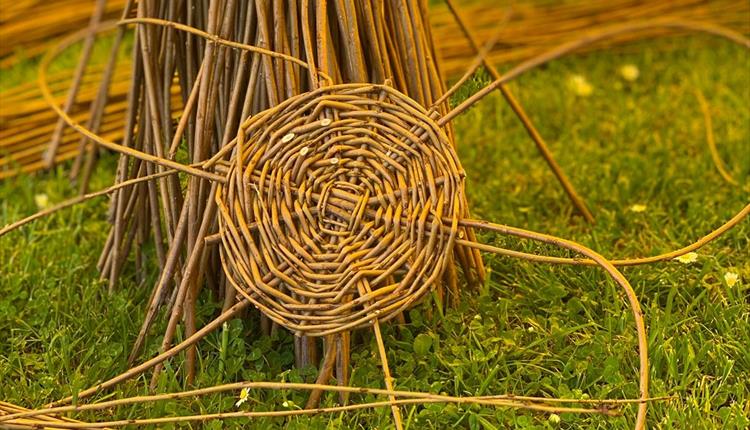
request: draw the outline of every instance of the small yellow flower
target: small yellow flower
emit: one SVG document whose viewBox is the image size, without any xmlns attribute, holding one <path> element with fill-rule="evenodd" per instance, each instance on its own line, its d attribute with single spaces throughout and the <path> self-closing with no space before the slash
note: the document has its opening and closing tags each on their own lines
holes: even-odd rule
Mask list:
<svg viewBox="0 0 750 430">
<path fill-rule="evenodd" d="M 243 388 L 240 393 L 239 399 L 235 404 L 236 407 L 239 407 L 249 399 L 249 389 L 247 388 Z"/>
<path fill-rule="evenodd" d="M 630 206 L 629 210 L 637 213 L 644 212 L 647 208 L 647 206 L 642 204 L 635 204 L 631 206 Z"/>
<path fill-rule="evenodd" d="M 726 272 L 724 275 L 724 279 L 728 287 L 732 287 L 737 284 L 739 280 L 739 276 L 737 273 L 731 272 Z"/>
<path fill-rule="evenodd" d="M 548 419 L 550 423 L 555 424 L 559 424 L 561 421 L 561 419 L 559 415 L 555 414 L 550 414 L 549 418 Z"/>
<path fill-rule="evenodd" d="M 620 74 L 624 80 L 632 82 L 638 79 L 639 75 L 639 70 L 636 65 L 630 64 L 626 64 L 620 68 Z"/>
<path fill-rule="evenodd" d="M 34 195 L 34 199 L 35 203 L 38 209 L 42 210 L 47 208 L 48 206 L 49 208 L 49 198 L 46 194 L 42 193 Z"/>
<path fill-rule="evenodd" d="M 677 257 L 674 259 L 684 264 L 690 264 L 696 262 L 698 259 L 698 254 L 694 252 L 690 252 L 683 255 Z"/>
<path fill-rule="evenodd" d="M 574 75 L 569 78 L 568 83 L 569 88 L 574 92 L 577 96 L 586 97 L 592 94 L 593 90 L 593 86 L 581 75 Z"/>
</svg>

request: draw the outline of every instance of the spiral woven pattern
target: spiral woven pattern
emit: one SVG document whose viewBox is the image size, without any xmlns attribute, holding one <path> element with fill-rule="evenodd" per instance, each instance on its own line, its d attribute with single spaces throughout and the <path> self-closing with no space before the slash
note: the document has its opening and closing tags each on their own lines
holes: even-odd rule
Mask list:
<svg viewBox="0 0 750 430">
<path fill-rule="evenodd" d="M 226 184 L 219 187 L 216 196 L 220 211 L 221 255 L 225 272 L 232 285 L 268 317 L 299 335 L 320 336 L 370 325 L 374 316 L 383 321 L 390 319 L 424 295 L 439 280 L 451 254 L 459 219 L 464 213 L 464 173 L 449 139 L 422 106 L 389 86 L 352 84 L 326 87 L 288 99 L 276 107 L 248 119 L 240 128 Z"/>
</svg>

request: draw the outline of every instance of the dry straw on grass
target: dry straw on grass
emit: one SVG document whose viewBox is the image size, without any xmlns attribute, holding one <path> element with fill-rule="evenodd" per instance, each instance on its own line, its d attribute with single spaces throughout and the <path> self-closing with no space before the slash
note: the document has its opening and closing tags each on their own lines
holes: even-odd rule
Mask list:
<svg viewBox="0 0 750 430">
<path fill-rule="evenodd" d="M 54 423 L 60 428 L 99 427 L 243 417 L 327 413 L 369 407 L 391 407 L 396 428 L 401 428 L 400 404 L 438 402 L 469 403 L 543 411 L 614 414 L 613 406 L 631 402 L 639 405 L 635 428 L 645 428 L 647 403 L 656 400 L 649 397 L 647 332 L 636 294 L 616 266 L 642 264 L 670 258 L 708 243 L 742 220 L 750 210 L 750 205 L 718 230 L 682 250 L 647 258 L 611 260 L 584 246 L 565 239 L 471 218 L 464 197 L 464 171 L 455 153 L 450 121 L 497 88 L 503 93 L 583 215 L 586 210 L 505 83 L 538 66 L 596 42 L 678 30 L 708 32 L 750 47 L 744 36 L 717 25 L 667 18 L 608 27 L 541 52 L 501 75 L 486 57 L 496 44 L 497 33 L 482 47 L 451 3 L 451 12 L 476 58 L 455 87 L 445 88 L 424 2 L 332 1 L 289 6 L 216 0 L 197 13 L 180 2 L 127 2 L 119 22 L 105 22 L 97 15 L 92 26 L 68 38 L 41 60 L 41 93 L 61 120 L 54 132 L 61 137 L 64 124 L 82 134 L 74 170 L 85 187 L 99 146 L 121 153 L 114 187 L 67 202 L 73 204 L 98 195 L 111 194 L 111 231 L 98 266 L 112 291 L 132 258 L 137 272 L 145 265 L 157 265 L 161 274 L 154 286 L 143 325 L 129 359 L 135 364 L 160 308 L 166 307 L 169 318 L 159 355 L 77 395 L 80 400 L 153 368 L 152 385 L 165 361 L 186 350 L 186 380 L 193 381 L 198 340 L 251 306 L 259 310 L 265 335 L 275 326 L 294 332 L 297 365 L 322 364 L 316 385 L 244 382 L 184 392 L 71 406 L 72 397 L 49 404 L 50 408 L 0 416 L 0 424 L 38 416 L 78 410 L 94 410 L 163 399 L 174 399 L 245 388 L 311 390 L 308 408 L 300 411 L 240 412 L 93 423 Z M 399 317 L 429 291 L 455 301 L 465 287 L 483 279 L 480 250 L 547 263 L 598 265 L 620 286 L 632 311 L 638 341 L 640 398 L 602 401 L 594 408 L 561 406 L 581 402 L 570 399 L 522 398 L 513 396 L 457 397 L 399 391 L 393 387 L 379 324 Z M 108 29 L 118 30 L 100 88 L 89 91 L 91 104 L 85 127 L 70 114 L 76 91 L 60 106 L 50 89 L 46 70 L 57 55 L 74 43 Z M 115 57 L 127 25 L 136 25 L 130 82 L 125 97 L 123 144 L 103 135 L 110 83 L 116 75 Z M 373 328 L 384 374 L 385 390 L 348 387 L 350 330 Z M 563 248 L 582 257 L 574 259 L 526 254 L 478 243 L 472 234 L 477 228 Z M 482 63 L 495 80 L 452 110 L 445 101 Z M 195 307 L 199 292 L 206 287 L 225 300 L 222 314 L 202 328 L 195 326 Z M 372 393 L 389 397 L 385 402 L 316 408 L 323 392 L 339 392 L 343 404 L 351 393 Z M 154 244 L 158 261 L 148 261 L 139 251 L 147 241 Z M 53 162 L 64 146 L 55 138 L 46 161 Z M 186 341 L 171 345 L 178 325 L 184 321 Z M 75 74 L 73 88 L 85 82 L 83 72 Z M 0 229 L 1 236 L 31 219 Z M 85 48 L 79 65 L 89 62 Z M 334 376 L 339 386 L 327 385 Z"/>
</svg>

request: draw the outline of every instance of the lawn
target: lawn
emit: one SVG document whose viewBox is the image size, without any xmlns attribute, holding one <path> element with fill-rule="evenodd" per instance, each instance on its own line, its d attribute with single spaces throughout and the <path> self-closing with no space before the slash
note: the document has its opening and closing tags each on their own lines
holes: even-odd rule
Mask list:
<svg viewBox="0 0 750 430">
<path fill-rule="evenodd" d="M 573 209 L 513 113 L 497 93 L 455 120 L 460 157 L 468 174 L 467 188 L 473 217 L 574 239 L 611 258 L 654 255 L 691 243 L 732 217 L 750 200 L 750 58 L 744 49 L 702 36 L 634 44 L 626 49 L 565 58 L 522 77 L 510 85 L 597 218 L 596 225 L 587 224 Z M 410 311 L 408 325 L 384 327 L 385 344 L 396 388 L 462 395 L 504 394 L 602 399 L 637 397 L 637 340 L 632 316 L 622 292 L 596 268 L 553 267 L 486 255 L 489 278 L 482 288 L 466 289 L 459 306 L 443 310 L 432 300 Z M 96 263 L 108 229 L 106 197 L 49 216 L 0 240 L 0 399 L 31 407 L 64 397 L 125 371 L 130 346 L 138 333 L 155 272 L 142 284 L 132 275 L 110 296 L 96 274 Z M 651 428 L 748 428 L 750 422 L 750 225 L 747 221 L 700 251 L 694 263 L 673 261 L 622 269 L 640 298 L 649 333 L 652 396 L 676 396 L 672 401 L 653 404 L 648 413 Z M 238 380 L 314 381 L 315 368 L 293 369 L 292 337 L 281 330 L 271 338 L 256 337 L 257 321 L 237 319 L 201 342 L 197 387 Z M 401 408 L 408 429 L 523 429 L 632 428 L 636 407 L 627 405 L 619 418 L 562 414 L 559 421 L 546 415 L 506 409 L 433 404 Z M 49 172 L 0 182 L 0 226 L 37 211 L 35 196 L 42 193 L 55 203 L 75 194 L 66 177 L 66 165 Z M 324 416 L 214 422 L 192 427 L 211 428 L 391 428 L 391 411 L 384 408 Z M 236 393 L 179 401 L 168 401 L 72 416 L 85 420 L 160 416 L 235 410 Z M 354 335 L 352 385 L 376 387 L 384 385 L 374 338 L 368 330 Z M 251 391 L 251 400 L 239 408 L 261 410 L 296 408 L 305 403 L 306 392 Z M 695 91 L 702 92 L 709 104 L 718 150 L 740 187 L 725 182 L 714 166 L 706 141 L 706 126 Z M 184 390 L 178 360 L 173 360 L 162 375 L 158 392 Z M 96 399 L 146 394 L 149 373 Z M 109 155 L 100 163 L 90 189 L 106 187 L 113 179 L 115 155 Z M 556 252 L 549 248 L 482 233 L 481 241 L 517 249 Z M 573 75 L 583 76 L 593 88 L 589 96 L 580 96 L 568 85 Z M 206 322 L 220 305 L 204 297 L 199 314 Z M 624 80 L 619 69 L 630 63 L 641 72 L 635 81 Z M 33 79 L 33 67 L 27 64 L 8 79 Z M 465 97 L 487 79 L 478 76 L 458 97 Z M 152 335 L 145 356 L 155 355 L 161 340 Z M 734 286 L 724 279 L 728 271 L 740 275 Z M 355 395 L 353 402 L 375 401 L 375 396 Z M 323 405 L 334 405 L 336 396 L 324 396 Z"/>
</svg>

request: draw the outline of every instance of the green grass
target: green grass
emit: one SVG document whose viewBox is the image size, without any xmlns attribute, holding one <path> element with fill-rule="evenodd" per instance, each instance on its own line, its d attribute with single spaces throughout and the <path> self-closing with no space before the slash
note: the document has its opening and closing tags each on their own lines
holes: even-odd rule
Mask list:
<svg viewBox="0 0 750 430">
<path fill-rule="evenodd" d="M 727 220 L 748 202 L 750 170 L 750 62 L 747 52 L 729 44 L 695 39 L 655 41 L 624 53 L 602 53 L 563 59 L 519 79 L 512 87 L 561 164 L 597 216 L 596 226 L 588 225 L 577 216 L 513 114 L 498 94 L 455 121 L 460 156 L 469 176 L 467 186 L 473 216 L 577 240 L 610 257 L 652 255 L 690 243 Z M 396 388 L 464 395 L 499 394 L 599 398 L 638 397 L 636 340 L 632 316 L 620 290 L 596 268 L 547 267 L 486 255 L 489 278 L 481 290 L 466 292 L 459 307 L 428 317 L 423 306 L 410 311 L 410 323 L 402 327 L 386 326 L 384 335 Z M 32 407 L 65 396 L 126 370 L 125 360 L 141 322 L 151 282 L 139 285 L 133 275 L 110 297 L 96 275 L 95 264 L 107 233 L 106 198 L 66 210 L 0 239 L 0 398 Z M 677 395 L 675 402 L 654 404 L 648 413 L 651 428 L 748 428 L 750 411 L 750 226 L 745 221 L 721 239 L 701 250 L 696 264 L 669 262 L 623 269 L 640 297 L 649 332 L 652 396 Z M 236 320 L 201 343 L 197 387 L 238 380 L 313 381 L 316 369 L 293 369 L 290 336 L 281 332 L 273 338 L 257 338 L 254 320 Z M 636 408 L 627 406 L 621 418 L 562 414 L 559 425 L 542 415 L 496 408 L 431 405 L 402 408 L 409 429 L 526 429 L 631 428 Z M 0 183 L 0 226 L 35 211 L 34 194 L 45 192 L 53 203 L 73 194 L 62 167 L 49 174 L 21 177 Z M 247 425 L 251 428 L 391 428 L 390 410 L 373 410 L 307 418 L 228 421 L 203 425 L 211 429 Z M 82 419 L 129 418 L 233 410 L 234 397 L 227 395 L 125 408 L 103 413 L 75 415 Z M 373 337 L 369 332 L 355 334 L 352 384 L 379 387 L 383 384 Z M 725 184 L 714 167 L 705 142 L 704 124 L 693 89 L 701 89 L 710 103 L 718 149 L 743 188 Z M 304 392 L 255 392 L 244 408 L 281 409 L 305 404 Z M 178 361 L 172 361 L 159 384 L 160 393 L 184 389 Z M 572 74 L 584 75 L 595 89 L 590 97 L 576 97 L 566 86 Z M 111 156 L 99 165 L 92 190 L 110 184 L 115 160 Z M 111 395 L 127 396 L 145 393 L 148 375 L 119 386 Z M 483 233 L 481 241 L 528 250 L 557 251 Z M 640 78 L 632 83 L 623 82 L 617 70 L 627 62 L 639 66 Z M 198 313 L 206 321 L 218 306 L 205 297 Z M 742 279 L 731 288 L 722 280 L 726 271 L 738 272 Z M 155 355 L 160 340 L 153 338 L 146 354 Z M 483 81 L 479 77 L 462 93 L 462 98 Z M 643 213 L 628 210 L 634 204 L 647 205 Z M 374 396 L 353 396 L 353 401 L 372 401 Z"/>
</svg>

